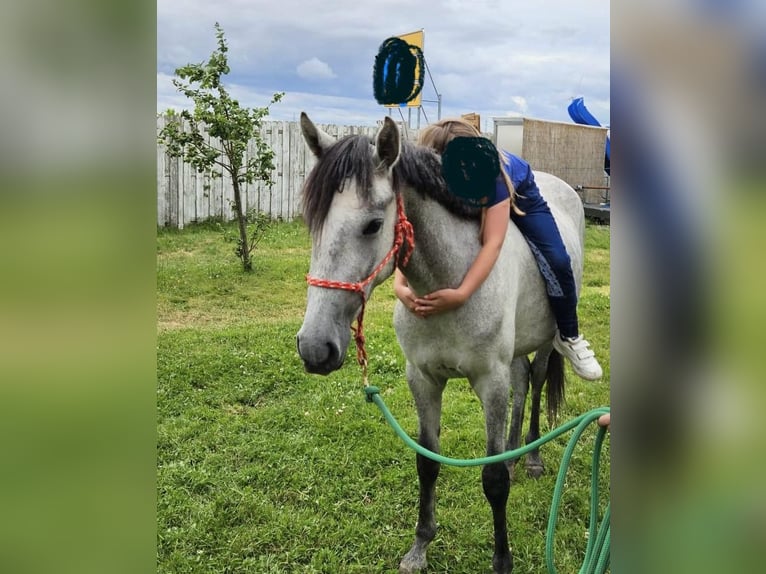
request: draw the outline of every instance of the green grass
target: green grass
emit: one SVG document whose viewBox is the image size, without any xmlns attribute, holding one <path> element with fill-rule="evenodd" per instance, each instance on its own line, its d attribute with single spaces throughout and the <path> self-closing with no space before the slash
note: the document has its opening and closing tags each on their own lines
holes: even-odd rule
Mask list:
<svg viewBox="0 0 766 574">
<path fill-rule="evenodd" d="M 206 224 L 181 230 L 157 232 L 158 373 L 158 573 L 302 573 L 393 573 L 411 544 L 417 513 L 417 477 L 413 454 L 396 437 L 374 405 L 365 402 L 352 349 L 344 367 L 327 377 L 306 375 L 294 347 L 304 308 L 310 243 L 305 227 L 298 222 L 274 225 L 255 252 L 255 273 L 243 274 L 233 251 L 231 225 Z M 473 573 L 491 570 L 492 538 L 491 513 L 482 493 L 480 469 L 443 467 L 437 489 L 439 531 L 429 550 L 429 572 Z M 586 272 L 580 307 L 583 330 L 594 346 L 606 373 L 603 383 L 585 383 L 568 371 L 567 403 L 562 421 L 609 402 L 609 228 L 588 226 Z M 509 527 L 516 573 L 544 573 L 544 538 L 556 470 L 568 437 L 563 437 L 543 449 L 548 472 L 536 482 L 519 470 L 509 498 Z M 404 361 L 390 322 L 395 297 L 389 284 L 379 287 L 368 307 L 366 326 L 371 382 L 382 389 L 383 397 L 404 428 L 414 436 L 418 424 L 404 377 Z M 560 572 L 579 571 L 585 546 L 588 510 L 590 440 L 576 449 L 556 537 L 556 564 Z M 442 451 L 449 456 L 472 457 L 484 455 L 484 428 L 480 404 L 463 379 L 449 384 L 444 401 Z"/>
</svg>

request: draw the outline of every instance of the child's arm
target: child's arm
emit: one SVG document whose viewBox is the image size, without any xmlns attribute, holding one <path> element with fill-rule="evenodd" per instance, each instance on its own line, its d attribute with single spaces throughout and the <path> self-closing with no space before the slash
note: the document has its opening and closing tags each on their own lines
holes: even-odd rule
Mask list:
<svg viewBox="0 0 766 574">
<path fill-rule="evenodd" d="M 415 300 L 415 310 L 428 315 L 445 311 L 459 307 L 479 288 L 491 271 L 500 253 L 509 223 L 510 217 L 510 200 L 507 199 L 487 209 L 483 232 L 483 245 L 461 284 L 457 289 L 442 289 Z"/>
</svg>

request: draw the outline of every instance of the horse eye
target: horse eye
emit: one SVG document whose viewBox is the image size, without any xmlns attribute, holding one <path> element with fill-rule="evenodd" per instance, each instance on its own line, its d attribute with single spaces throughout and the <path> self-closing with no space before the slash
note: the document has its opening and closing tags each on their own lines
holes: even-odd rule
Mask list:
<svg viewBox="0 0 766 574">
<path fill-rule="evenodd" d="M 364 229 L 363 232 L 364 235 L 372 235 L 378 232 L 382 225 L 383 221 L 382 219 L 377 219 L 370 221 Z"/>
</svg>

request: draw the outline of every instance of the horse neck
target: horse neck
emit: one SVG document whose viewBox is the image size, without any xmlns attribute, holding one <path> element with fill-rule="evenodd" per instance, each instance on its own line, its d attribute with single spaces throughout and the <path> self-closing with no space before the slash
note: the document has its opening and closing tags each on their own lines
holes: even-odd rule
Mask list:
<svg viewBox="0 0 766 574">
<path fill-rule="evenodd" d="M 433 200 L 425 198 L 412 188 L 405 188 L 402 193 L 406 215 L 413 225 L 415 247 L 409 263 L 403 271 L 411 287 L 420 295 L 447 287 L 458 288 L 479 249 L 478 237 L 479 229 L 478 222 L 461 219 Z"/>
</svg>

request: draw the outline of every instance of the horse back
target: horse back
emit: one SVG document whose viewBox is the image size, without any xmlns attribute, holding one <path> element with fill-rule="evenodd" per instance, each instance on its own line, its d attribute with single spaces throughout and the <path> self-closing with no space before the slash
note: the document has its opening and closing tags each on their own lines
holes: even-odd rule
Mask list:
<svg viewBox="0 0 766 574">
<path fill-rule="evenodd" d="M 555 219 L 566 248 L 572 262 L 572 268 L 579 293 L 581 285 L 584 260 L 584 241 L 585 223 L 584 210 L 581 199 L 572 187 L 558 177 L 545 172 L 535 172 L 535 179 L 542 195 L 548 204 Z"/>
</svg>

